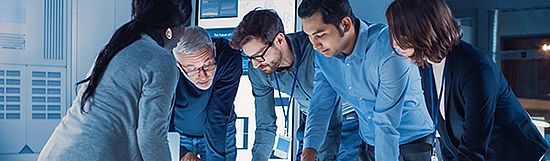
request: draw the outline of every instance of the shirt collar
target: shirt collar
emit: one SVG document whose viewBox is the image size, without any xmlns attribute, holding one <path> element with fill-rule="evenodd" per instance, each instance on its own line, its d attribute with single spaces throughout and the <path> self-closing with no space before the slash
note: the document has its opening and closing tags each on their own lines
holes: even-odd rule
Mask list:
<svg viewBox="0 0 550 161">
<path fill-rule="evenodd" d="M 293 52 L 294 57 L 294 61 L 291 66 L 287 69 L 283 70 L 286 71 L 291 70 L 295 70 L 297 69 L 297 65 L 299 64 L 301 60 L 303 55 L 303 51 L 302 51 L 299 53 L 296 52 L 300 49 L 297 48 L 300 48 L 300 45 L 297 39 L 294 37 L 290 35 L 286 35 L 286 37 L 285 37 L 287 42 L 290 47 L 292 54 Z"/>
<path fill-rule="evenodd" d="M 367 24 L 363 21 L 361 19 L 355 18 L 356 19 L 356 23 L 355 27 L 358 32 L 357 38 L 355 42 L 354 48 L 350 55 L 349 55 L 347 59 L 350 60 L 357 60 L 361 61 L 365 58 L 365 54 L 368 47 L 367 46 L 368 35 L 369 25 Z M 342 60 L 345 58 L 342 52 L 339 52 L 335 57 Z"/>
</svg>

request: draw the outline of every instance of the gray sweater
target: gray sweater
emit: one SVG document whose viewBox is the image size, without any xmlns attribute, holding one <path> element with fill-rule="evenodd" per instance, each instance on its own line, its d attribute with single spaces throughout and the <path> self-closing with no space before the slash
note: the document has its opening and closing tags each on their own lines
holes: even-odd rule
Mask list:
<svg viewBox="0 0 550 161">
<path fill-rule="evenodd" d="M 52 134 L 39 156 L 38 161 L 137 161 L 170 161 L 170 152 L 167 139 L 168 123 L 168 118 L 170 114 L 177 81 L 179 76 L 172 54 L 160 46 L 147 35 L 142 35 L 142 38 L 129 45 L 118 53 L 109 64 L 93 96 L 85 105 L 86 113 L 82 114 L 80 104 L 82 95 L 88 83 L 80 85 L 77 96 L 72 105 Z"/>
</svg>

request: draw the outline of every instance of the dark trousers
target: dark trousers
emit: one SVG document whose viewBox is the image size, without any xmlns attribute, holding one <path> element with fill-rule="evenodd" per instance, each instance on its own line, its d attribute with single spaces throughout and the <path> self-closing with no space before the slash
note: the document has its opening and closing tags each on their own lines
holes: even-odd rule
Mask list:
<svg viewBox="0 0 550 161">
<path fill-rule="evenodd" d="M 399 161 L 431 161 L 432 147 L 433 139 L 433 135 L 430 135 L 426 136 L 416 140 L 409 143 L 403 144 L 399 146 L 400 152 Z M 375 161 L 374 148 L 376 147 L 369 145 L 367 147 L 367 155 L 369 160 L 371 161 Z"/>
</svg>

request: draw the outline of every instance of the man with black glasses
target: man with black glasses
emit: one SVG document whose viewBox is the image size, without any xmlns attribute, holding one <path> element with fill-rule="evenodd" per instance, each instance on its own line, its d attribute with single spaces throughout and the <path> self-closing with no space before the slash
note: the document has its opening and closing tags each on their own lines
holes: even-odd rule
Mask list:
<svg viewBox="0 0 550 161">
<path fill-rule="evenodd" d="M 236 116 L 233 105 L 242 72 L 242 60 L 239 55 L 240 51 L 231 48 L 227 39 L 222 38 L 216 39 L 211 39 L 206 31 L 199 27 L 186 27 L 183 38 L 173 52 L 177 62 L 177 66 L 181 72 L 181 76 L 176 89 L 176 95 L 175 106 L 172 118 L 171 130 L 176 131 L 180 133 L 180 157 L 182 161 L 215 160 L 236 160 L 235 124 Z"/>
<path fill-rule="evenodd" d="M 253 10 L 246 15 L 234 31 L 231 43 L 233 47 L 242 49 L 246 55 L 251 61 L 248 75 L 252 85 L 252 91 L 255 98 L 256 122 L 255 140 L 252 151 L 253 161 L 266 161 L 270 158 L 276 136 L 277 127 L 275 123 L 277 119 L 275 112 L 275 101 L 282 102 L 285 119 L 285 132 L 278 137 L 280 142 L 284 138 L 288 139 L 288 113 L 291 100 L 295 100 L 301 112 L 301 124 L 296 133 L 300 145 L 297 156 L 298 161 L 301 154 L 301 148 L 304 132 L 304 128 L 311 97 L 313 92 L 314 56 L 316 52 L 309 41 L 307 35 L 302 32 L 293 33 L 285 35 L 282 22 L 278 15 L 272 10 Z M 358 122 L 352 107 L 346 105 L 347 109 L 334 108 L 333 114 L 329 120 L 330 124 L 328 128 L 327 137 L 320 150 L 319 160 L 356 160 L 359 152 L 362 141 L 359 137 L 358 126 L 342 126 L 341 121 L 341 115 L 344 111 L 344 118 L 350 118 L 349 123 Z M 349 141 L 347 145 L 340 145 L 341 131 L 350 132 L 341 140 L 354 139 L 357 141 Z M 281 92 L 290 95 L 289 101 L 275 100 L 274 96 L 281 97 Z M 349 147 L 342 151 L 338 152 L 341 147 Z M 331 101 L 340 101 L 337 98 Z M 350 129 L 341 129 L 344 127 Z"/>
</svg>

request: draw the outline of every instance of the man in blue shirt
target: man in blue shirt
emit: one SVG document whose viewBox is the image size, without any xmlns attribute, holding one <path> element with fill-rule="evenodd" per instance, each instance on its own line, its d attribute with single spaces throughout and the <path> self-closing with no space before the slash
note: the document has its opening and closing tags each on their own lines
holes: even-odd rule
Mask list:
<svg viewBox="0 0 550 161">
<path fill-rule="evenodd" d="M 277 13 L 271 10 L 254 10 L 245 15 L 243 19 L 234 31 L 232 39 L 232 46 L 236 48 L 242 48 L 247 57 L 251 60 L 248 75 L 252 85 L 252 92 L 255 98 L 256 122 L 255 140 L 252 151 L 253 161 L 267 161 L 270 157 L 277 132 L 274 96 L 280 96 L 280 93 L 275 94 L 275 90 L 286 93 L 295 100 L 301 111 L 302 123 L 296 133 L 299 144 L 298 161 L 301 153 L 305 122 L 309 118 L 307 114 L 313 89 L 314 59 L 315 51 L 304 32 L 299 32 L 285 35 L 283 25 Z M 324 118 L 331 120 L 328 129 L 327 138 L 324 142 L 320 142 L 319 160 L 358 160 L 361 142 L 359 137 L 356 113 L 351 106 L 340 110 L 338 103 L 333 105 L 332 114 Z M 341 125 L 340 116 L 341 112 L 345 114 L 343 118 L 347 124 Z M 339 143 L 342 134 L 342 142 L 349 143 L 345 145 Z M 332 101 L 338 102 L 336 96 Z M 288 106 L 288 101 L 283 103 Z M 341 134 L 342 130 L 347 132 Z M 339 156 L 339 146 L 341 150 Z"/>
<path fill-rule="evenodd" d="M 193 26 L 185 29 L 183 38 L 173 52 L 177 61 L 177 65 L 181 73 L 180 79 L 176 89 L 176 97 L 171 129 L 180 133 L 180 152 L 181 160 L 199 160 L 198 154 L 202 160 L 236 160 L 235 127 L 235 121 L 236 117 L 233 104 L 236 94 L 242 72 L 242 60 L 240 56 L 240 51 L 231 48 L 227 39 L 211 39 L 206 31 L 199 27 Z M 221 124 L 213 125 L 206 119 L 212 119 L 210 111 L 222 111 L 217 114 L 224 113 L 221 117 L 225 117 Z M 212 140 L 222 142 L 219 144 L 211 144 Z M 217 130 L 223 132 L 209 132 Z M 218 135 L 209 135 L 213 133 Z"/>
<path fill-rule="evenodd" d="M 361 21 L 355 17 L 347 0 L 303 0 L 299 7 L 298 13 L 302 21 L 304 31 L 308 36 L 314 48 L 321 53 L 315 55 L 316 62 L 315 85 L 309 111 L 309 118 L 306 124 L 306 134 L 302 159 L 309 161 L 314 160 L 316 151 L 324 139 L 330 116 L 335 103 L 333 100 L 338 96 L 347 101 L 354 106 L 360 121 L 361 137 L 369 146 L 369 151 L 374 153 L 375 160 L 380 161 L 414 160 L 430 160 L 433 138 L 434 127 L 426 108 L 422 91 L 418 68 L 412 63 L 404 58 L 392 53 L 386 26 L 381 24 L 372 24 Z"/>
</svg>

